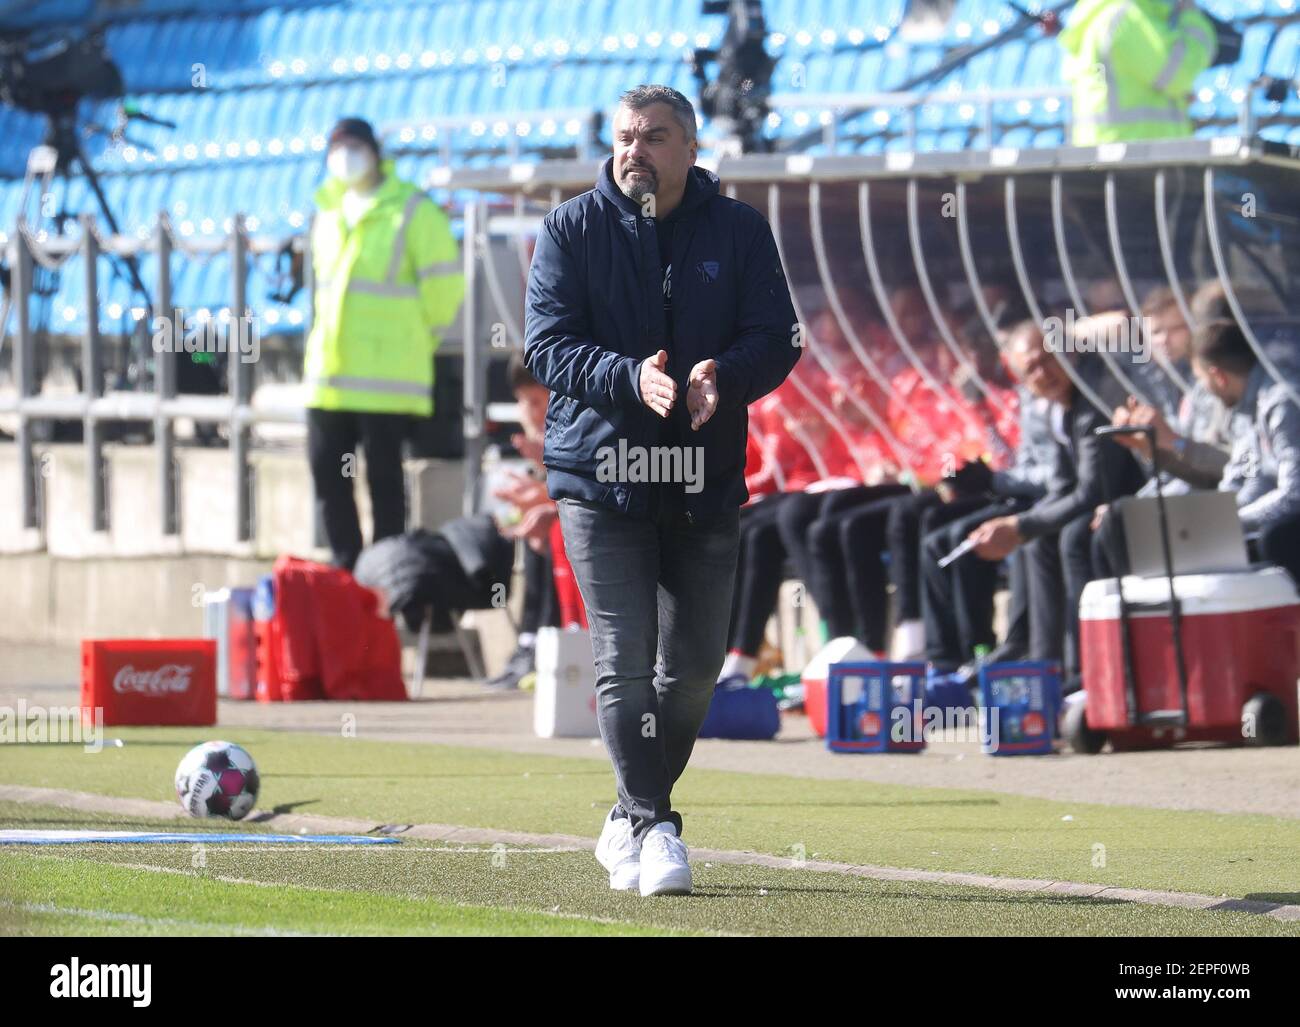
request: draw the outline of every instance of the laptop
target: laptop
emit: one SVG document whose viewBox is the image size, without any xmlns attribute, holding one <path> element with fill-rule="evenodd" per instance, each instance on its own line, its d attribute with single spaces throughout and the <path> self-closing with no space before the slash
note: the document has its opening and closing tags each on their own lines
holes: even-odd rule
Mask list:
<svg viewBox="0 0 1300 1027">
<path fill-rule="evenodd" d="M 1238 572 L 1250 567 L 1234 493 L 1202 490 L 1166 496 L 1164 500 L 1171 556 L 1175 575 Z M 1131 574 L 1141 577 L 1165 577 L 1167 572 L 1162 545 L 1157 501 L 1155 497 L 1126 497 L 1116 504 L 1122 518 Z"/>
</svg>

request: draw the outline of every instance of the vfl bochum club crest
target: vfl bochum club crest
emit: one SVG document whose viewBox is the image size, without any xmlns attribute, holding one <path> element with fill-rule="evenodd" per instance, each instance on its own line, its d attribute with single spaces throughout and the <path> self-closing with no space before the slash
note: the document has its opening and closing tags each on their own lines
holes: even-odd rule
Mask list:
<svg viewBox="0 0 1300 1027">
<path fill-rule="evenodd" d="M 705 284 L 710 284 L 717 280 L 720 267 L 719 261 L 700 261 L 697 265 L 697 272 L 701 281 Z"/>
</svg>

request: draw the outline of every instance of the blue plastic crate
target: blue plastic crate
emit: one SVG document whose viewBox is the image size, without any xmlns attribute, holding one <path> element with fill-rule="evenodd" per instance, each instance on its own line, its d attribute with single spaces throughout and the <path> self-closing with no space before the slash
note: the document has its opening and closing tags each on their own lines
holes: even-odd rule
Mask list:
<svg viewBox="0 0 1300 1027">
<path fill-rule="evenodd" d="M 924 704 L 926 709 L 935 708 L 942 712 L 950 708 L 966 709 L 971 706 L 972 696 L 968 678 L 964 681 L 957 673 L 937 673 L 931 667 L 927 675 Z"/>
<path fill-rule="evenodd" d="M 923 710 L 927 666 L 920 662 L 899 663 L 865 661 L 831 664 L 828 675 L 826 745 L 830 751 L 855 753 L 886 752 L 919 752 L 925 748 Z"/>
<path fill-rule="evenodd" d="M 1017 661 L 981 666 L 979 677 L 980 690 L 982 750 L 987 755 L 1023 755 L 1051 753 L 1061 701 L 1060 664 L 1048 661 Z"/>
<path fill-rule="evenodd" d="M 254 620 L 269 621 L 274 617 L 276 606 L 275 601 L 274 578 L 270 573 L 259 577 L 253 590 L 250 606 L 251 614 Z"/>
</svg>

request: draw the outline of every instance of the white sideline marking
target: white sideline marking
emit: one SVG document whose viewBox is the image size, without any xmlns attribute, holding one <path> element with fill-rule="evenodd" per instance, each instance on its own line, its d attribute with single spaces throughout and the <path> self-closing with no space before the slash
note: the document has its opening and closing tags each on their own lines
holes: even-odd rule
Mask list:
<svg viewBox="0 0 1300 1027">
<path fill-rule="evenodd" d="M 48 914 L 76 917 L 109 922 L 133 923 L 154 926 L 190 929 L 206 929 L 243 936 L 297 937 L 319 936 L 270 928 L 249 928 L 241 926 L 214 922 L 147 917 L 136 914 L 58 906 L 51 903 L 21 903 L 0 899 L 0 908 L 10 909 L 33 914 Z"/>
<path fill-rule="evenodd" d="M 1011 878 L 963 872 L 937 871 L 809 860 L 800 861 L 766 854 L 728 850 L 692 849 L 692 855 L 699 861 L 832 873 L 874 880 L 955 885 L 1013 892 L 1065 895 L 1146 905 L 1262 915 L 1283 922 L 1300 922 L 1300 905 L 1288 905 L 1259 900 L 1075 882 Z M 140 799 L 122 799 L 71 790 L 0 784 L 0 800 L 137 816 L 184 817 L 184 813 L 174 804 Z M 594 850 L 595 840 L 584 837 L 436 824 L 410 826 L 401 837 L 488 844 L 503 843 L 532 846 L 552 846 L 585 851 Z M 365 833 L 382 825 L 369 822 L 310 814 L 264 814 L 258 823 L 330 833 Z"/>
</svg>

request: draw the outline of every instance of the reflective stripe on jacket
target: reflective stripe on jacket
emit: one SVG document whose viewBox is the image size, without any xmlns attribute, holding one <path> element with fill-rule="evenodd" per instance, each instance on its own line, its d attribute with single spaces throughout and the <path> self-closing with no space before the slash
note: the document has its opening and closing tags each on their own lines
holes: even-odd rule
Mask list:
<svg viewBox="0 0 1300 1027">
<path fill-rule="evenodd" d="M 315 279 L 314 319 L 306 346 L 304 373 L 307 406 L 324 409 L 431 416 L 435 351 L 460 305 L 465 286 L 459 248 L 444 212 L 416 186 L 397 178 L 392 161 L 383 162 L 384 180 L 355 226 L 349 228 L 342 211 L 343 183 L 331 178 L 316 192 L 317 213 L 312 230 L 312 256 Z"/>
<path fill-rule="evenodd" d="M 1188 113 L 1190 91 L 1196 77 L 1209 67 L 1218 47 L 1212 24 L 1195 7 L 1185 3 L 1170 4 L 1161 0 L 1085 0 L 1076 6 L 1068 26 L 1059 37 L 1066 54 L 1064 74 L 1073 89 L 1073 145 L 1081 145 L 1189 136 L 1193 132 Z"/>
</svg>

